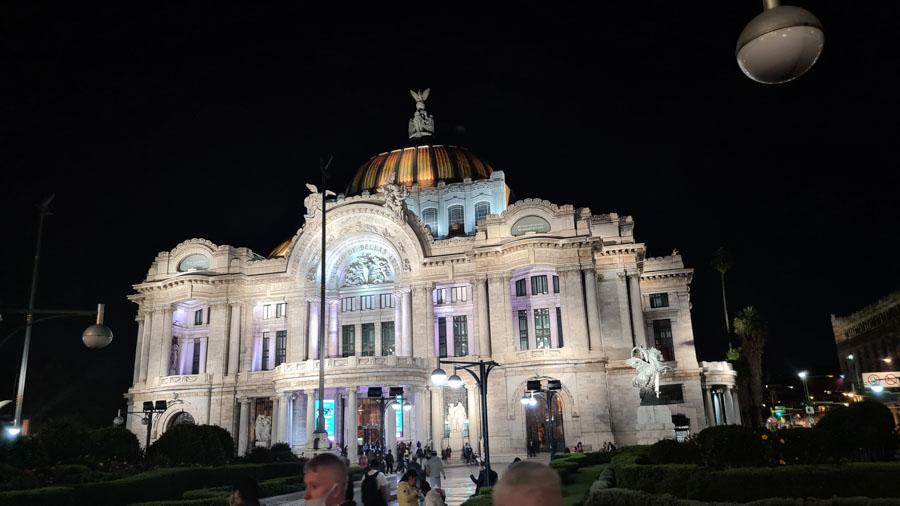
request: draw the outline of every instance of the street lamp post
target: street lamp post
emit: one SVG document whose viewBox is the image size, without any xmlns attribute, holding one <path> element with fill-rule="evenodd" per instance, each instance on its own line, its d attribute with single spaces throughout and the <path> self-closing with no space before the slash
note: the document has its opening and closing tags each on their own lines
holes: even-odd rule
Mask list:
<svg viewBox="0 0 900 506">
<path fill-rule="evenodd" d="M 850 361 L 851 367 L 851 374 L 853 375 L 853 379 L 851 383 L 854 395 L 858 393 L 858 384 L 859 374 L 857 368 L 856 362 L 853 354 L 849 354 L 846 358 Z"/>
<path fill-rule="evenodd" d="M 129 415 L 138 416 L 143 415 L 141 422 L 147 426 L 145 452 L 149 451 L 151 435 L 153 423 L 153 415 L 163 413 L 172 405 L 184 402 L 179 399 L 168 402 L 164 400 L 150 401 L 144 401 L 142 411 L 133 412 L 127 411 L 124 414 Z M 118 414 L 113 420 L 114 426 L 121 426 L 125 421 L 120 410 L 118 410 Z"/>
<path fill-rule="evenodd" d="M 810 403 L 810 398 L 807 383 L 807 371 L 803 371 L 798 374 L 802 381 L 804 389 L 805 395 L 805 401 L 807 404 Z"/>
<path fill-rule="evenodd" d="M 88 348 L 101 349 L 108 345 L 113 340 L 113 332 L 103 324 L 104 310 L 104 305 L 99 303 L 97 311 L 65 310 L 43 310 L 35 308 L 40 256 L 44 221 L 44 217 L 51 215 L 49 205 L 56 195 L 52 195 L 39 205 L 39 219 L 36 248 L 30 291 L 28 308 L 24 310 L 4 308 L 0 309 L 0 313 L 17 313 L 26 315 L 25 336 L 18 380 L 15 412 L 13 424 L 9 433 L 16 435 L 20 433 L 22 428 L 22 415 L 27 368 L 32 334 L 32 327 L 37 323 L 51 319 L 85 315 L 97 315 L 96 324 L 89 327 L 82 333 L 82 340 Z M 52 316 L 38 320 L 33 319 L 35 314 L 48 314 Z M 0 345 L 1 346 L 18 331 L 21 327 L 8 335 Z"/>
<path fill-rule="evenodd" d="M 490 479 L 491 474 L 488 423 L 487 392 L 489 372 L 500 365 L 498 362 L 479 360 L 478 362 L 445 360 L 438 358 L 438 366 L 432 373 L 431 378 L 433 383 L 438 386 L 442 386 L 446 382 L 452 388 L 460 388 L 464 382 L 455 373 L 448 379 L 446 373 L 441 367 L 441 363 L 453 365 L 455 369 L 461 369 L 467 371 L 474 379 L 479 389 L 481 400 L 481 409 L 482 415 L 481 420 L 484 443 L 484 452 L 485 476 L 486 482 L 484 486 L 492 486 Z M 478 367 L 478 372 L 473 371 L 473 367 Z"/>
<path fill-rule="evenodd" d="M 523 396 L 521 404 L 533 407 L 537 403 L 531 401 L 534 399 L 533 395 L 537 394 L 542 395 L 547 405 L 548 420 L 549 425 L 548 429 L 550 444 L 550 455 L 552 460 L 556 452 L 555 431 L 555 427 L 552 408 L 552 400 L 561 388 L 560 380 L 549 380 L 547 390 L 540 389 L 539 379 L 538 384 L 528 385 L 527 390 L 533 396 L 529 397 Z M 538 387 L 532 390 L 531 386 Z"/>
</svg>

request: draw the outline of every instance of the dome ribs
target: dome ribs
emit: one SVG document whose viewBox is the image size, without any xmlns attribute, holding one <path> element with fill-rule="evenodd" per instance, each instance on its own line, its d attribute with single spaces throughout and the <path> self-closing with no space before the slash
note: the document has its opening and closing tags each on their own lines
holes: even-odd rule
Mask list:
<svg viewBox="0 0 900 506">
<path fill-rule="evenodd" d="M 431 146 L 417 146 L 416 163 L 416 183 L 421 187 L 425 188 L 434 186 L 434 179 L 435 181 L 433 166 L 431 158 Z"/>
<path fill-rule="evenodd" d="M 413 162 L 415 155 L 415 148 L 403 148 L 401 157 L 400 157 L 398 174 L 396 179 L 396 183 L 405 185 L 409 188 L 415 181 L 415 176 L 413 168 Z"/>
<path fill-rule="evenodd" d="M 348 188 L 347 195 L 357 195 L 365 191 L 373 192 L 384 185 L 387 178 L 393 172 L 398 173 L 394 182 L 410 187 L 415 184 L 422 188 L 435 187 L 440 180 L 448 184 L 461 182 L 467 179 L 477 180 L 490 178 L 493 168 L 486 162 L 466 148 L 456 146 L 423 144 L 410 146 L 377 155 L 361 166 Z"/>
<path fill-rule="evenodd" d="M 456 159 L 458 179 L 472 178 L 472 170 L 468 158 L 463 150 L 454 146 L 449 146 L 453 151 Z"/>
<path fill-rule="evenodd" d="M 437 168 L 437 180 L 445 180 L 452 179 L 454 171 L 450 158 L 444 146 L 435 146 L 433 147 Z"/>
</svg>

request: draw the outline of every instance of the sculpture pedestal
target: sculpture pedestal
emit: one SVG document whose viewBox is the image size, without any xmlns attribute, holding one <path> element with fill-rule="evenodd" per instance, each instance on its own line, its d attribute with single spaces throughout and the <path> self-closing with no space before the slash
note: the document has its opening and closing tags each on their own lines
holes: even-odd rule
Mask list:
<svg viewBox="0 0 900 506">
<path fill-rule="evenodd" d="M 332 445 L 325 432 L 320 433 L 315 431 L 307 443 L 304 452 L 304 456 L 311 457 L 322 453 L 331 452 L 332 448 Z"/>
<path fill-rule="evenodd" d="M 652 406 L 639 406 L 637 413 L 637 423 L 635 427 L 637 432 L 637 445 L 649 445 L 663 439 L 675 439 L 675 426 L 672 422 L 672 414 L 668 407 L 664 405 L 656 405 Z"/>
<path fill-rule="evenodd" d="M 452 450 L 452 454 L 451 458 L 459 459 L 462 455 L 462 451 L 465 441 L 465 439 L 462 432 L 451 432 L 449 437 L 447 441 L 449 446 Z"/>
</svg>

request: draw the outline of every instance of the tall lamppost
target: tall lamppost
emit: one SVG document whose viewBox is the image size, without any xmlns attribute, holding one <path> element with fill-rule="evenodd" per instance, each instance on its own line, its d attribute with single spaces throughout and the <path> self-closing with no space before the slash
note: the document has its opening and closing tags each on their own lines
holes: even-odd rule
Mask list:
<svg viewBox="0 0 900 506">
<path fill-rule="evenodd" d="M 858 372 L 856 362 L 853 354 L 849 354 L 845 357 L 850 361 L 851 369 L 850 373 L 853 375 L 853 379 L 851 383 L 852 388 L 855 395 L 857 393 L 858 385 L 858 381 L 860 376 Z"/>
<path fill-rule="evenodd" d="M 321 196 L 322 200 L 321 219 L 321 264 L 320 297 L 319 332 L 318 341 L 319 369 L 318 402 L 319 406 L 313 438 L 312 450 L 318 450 L 323 441 L 327 444 L 329 442 L 325 425 L 324 406 L 325 387 L 324 372 L 325 355 L 326 279 L 326 198 L 334 193 L 326 190 L 327 172 L 333 159 L 332 155 L 326 164 L 320 163 L 320 168 L 322 180 L 322 191 Z M 311 184 L 306 186 L 312 191 L 317 193 L 317 189 Z"/>
<path fill-rule="evenodd" d="M 810 398 L 808 389 L 807 380 L 807 371 L 803 371 L 798 373 L 798 375 L 802 381 L 804 389 L 805 397 L 805 402 L 808 403 L 810 402 Z"/>
<path fill-rule="evenodd" d="M 555 431 L 555 427 L 552 408 L 552 400 L 561 388 L 561 382 L 558 380 L 548 380 L 548 385 L 546 390 L 542 389 L 541 380 L 529 380 L 526 384 L 526 392 L 532 395 L 522 395 L 521 403 L 528 407 L 533 407 L 537 405 L 537 401 L 534 397 L 535 394 L 542 395 L 547 405 L 547 420 L 549 424 L 548 430 L 549 434 L 551 461 L 556 452 Z"/>
<path fill-rule="evenodd" d="M 431 377 L 433 384 L 441 386 L 445 383 L 452 388 L 457 389 L 463 386 L 463 381 L 455 372 L 458 368 L 467 371 L 474 379 L 479 389 L 481 400 L 481 409 L 482 415 L 481 420 L 484 443 L 484 460 L 486 482 L 484 486 L 493 486 L 490 482 L 490 462 L 488 420 L 487 398 L 488 376 L 492 369 L 501 365 L 497 362 L 480 360 L 478 362 L 445 360 L 438 358 L 438 367 L 432 372 Z M 441 367 L 441 362 L 455 366 L 454 367 L 454 374 L 448 378 L 446 373 Z M 477 374 L 472 368 L 478 367 Z"/>
<path fill-rule="evenodd" d="M 14 420 L 12 426 L 7 429 L 10 435 L 14 436 L 20 434 L 22 429 L 22 414 L 28 361 L 33 325 L 52 319 L 89 315 L 96 315 L 96 324 L 90 326 L 82 333 L 82 339 L 87 348 L 100 349 L 105 347 L 113 340 L 113 334 L 110 328 L 103 325 L 104 305 L 100 303 L 96 311 L 71 310 L 55 309 L 35 309 L 36 293 L 38 277 L 44 218 L 50 215 L 49 205 L 56 195 L 52 195 L 39 205 L 39 219 L 36 249 L 33 269 L 28 308 L 24 310 L 8 308 L 0 308 L 0 314 L 5 313 L 26 314 L 26 324 L 16 329 L 5 338 L 0 347 L 24 326 L 25 332 L 25 338 L 19 372 Z M 34 316 L 39 314 L 51 315 L 44 318 L 35 320 Z"/>
</svg>

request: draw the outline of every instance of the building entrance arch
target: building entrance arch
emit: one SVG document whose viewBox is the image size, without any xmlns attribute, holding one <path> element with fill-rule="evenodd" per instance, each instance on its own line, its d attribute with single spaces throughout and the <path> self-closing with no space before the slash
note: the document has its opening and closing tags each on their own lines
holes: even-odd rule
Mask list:
<svg viewBox="0 0 900 506">
<path fill-rule="evenodd" d="M 522 406 L 525 411 L 524 416 L 526 423 L 526 444 L 535 444 L 535 451 L 542 452 L 550 452 L 552 440 L 557 452 L 562 452 L 566 446 L 562 402 L 560 395 L 554 394 L 551 401 L 552 421 L 548 413 L 548 405 L 545 392 L 536 392 L 533 397 L 537 401 L 535 406 L 526 405 Z"/>
</svg>

